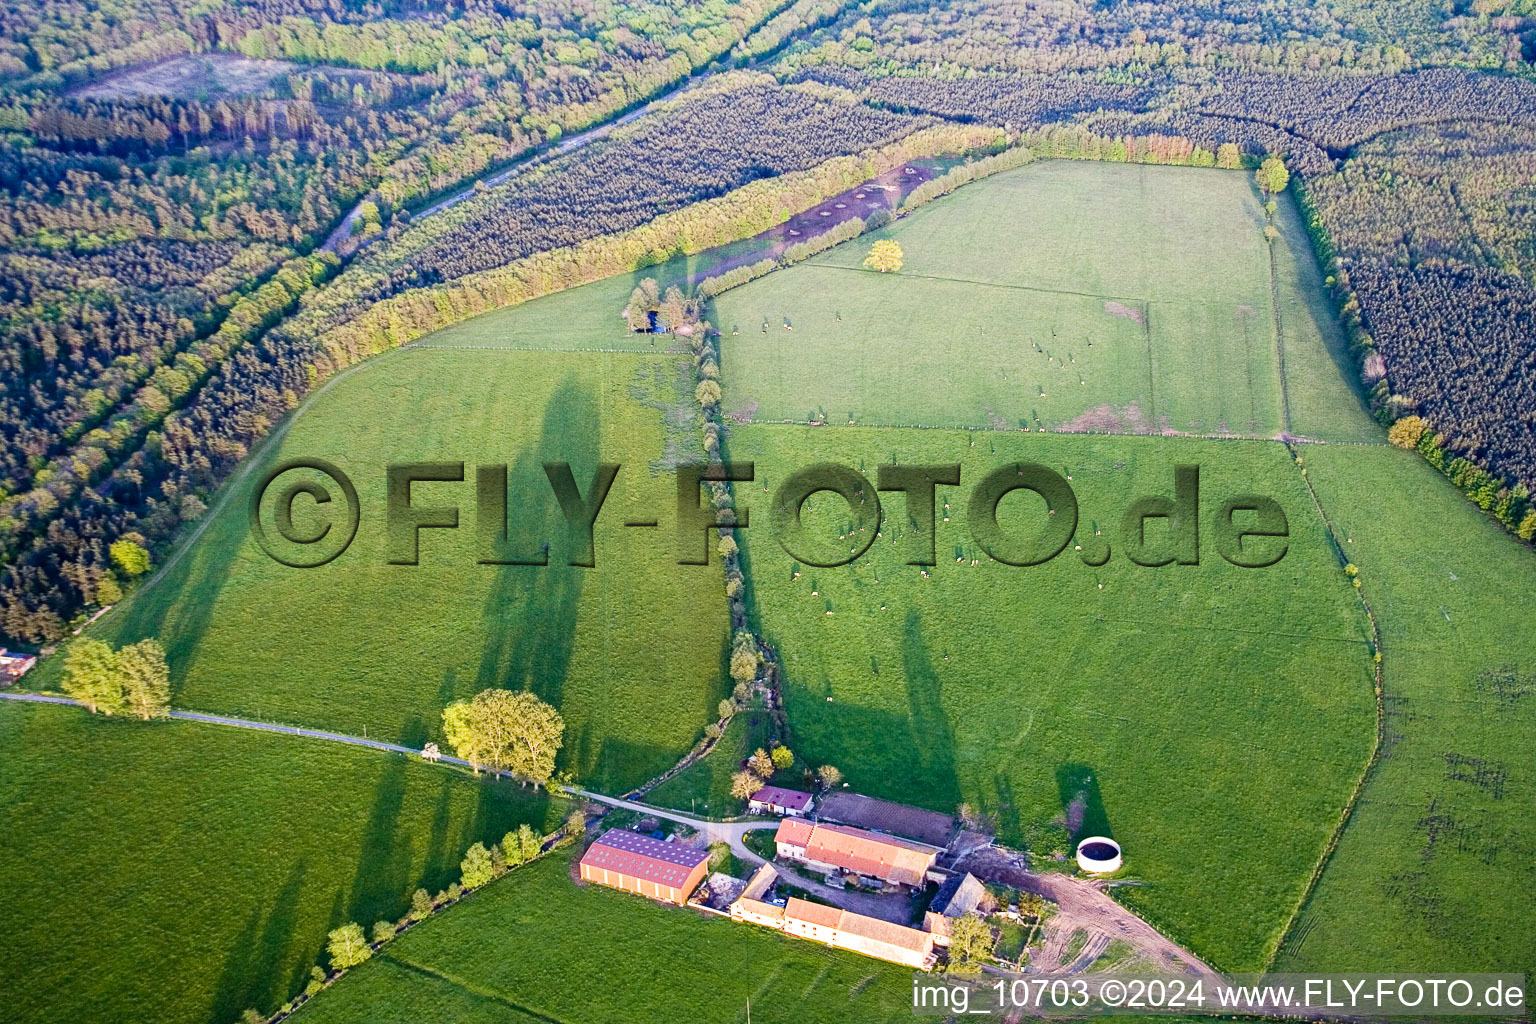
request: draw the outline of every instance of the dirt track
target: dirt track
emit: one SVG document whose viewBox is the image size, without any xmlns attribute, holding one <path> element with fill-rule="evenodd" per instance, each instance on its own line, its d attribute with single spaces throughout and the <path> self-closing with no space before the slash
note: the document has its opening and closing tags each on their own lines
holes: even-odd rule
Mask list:
<svg viewBox="0 0 1536 1024">
<path fill-rule="evenodd" d="M 984 881 L 992 881 L 1047 897 L 1058 905 L 1058 912 L 1046 923 L 1044 949 L 1033 957 L 1027 971 L 1042 972 L 1087 968 L 1089 951 L 1101 950 L 1113 939 L 1122 939 L 1134 946 L 1156 970 L 1215 977 L 1215 970 L 1155 930 L 1152 926 L 1110 898 L 1099 883 L 1060 874 L 1036 874 L 1028 871 L 1015 856 L 991 847 L 970 854 L 956 866 Z M 1067 965 L 1060 962 L 1071 935 L 1080 929 L 1087 931 L 1089 938 L 1082 951 Z"/>
</svg>

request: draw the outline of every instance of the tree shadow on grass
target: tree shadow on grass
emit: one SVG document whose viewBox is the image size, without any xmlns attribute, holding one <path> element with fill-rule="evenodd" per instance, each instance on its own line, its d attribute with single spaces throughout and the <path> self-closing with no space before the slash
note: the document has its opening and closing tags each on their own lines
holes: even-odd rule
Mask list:
<svg viewBox="0 0 1536 1024">
<path fill-rule="evenodd" d="M 430 730 L 426 721 L 420 715 L 412 714 L 401 728 L 397 741 L 401 745 L 420 750 L 430 738 Z"/>
<path fill-rule="evenodd" d="M 296 985 L 293 977 L 283 978 L 284 961 L 295 955 L 293 939 L 299 913 L 301 891 L 307 870 L 307 860 L 301 859 L 290 868 L 287 878 L 267 910 L 263 925 L 261 908 L 256 908 L 230 950 L 215 990 L 210 1012 L 210 1024 L 226 1024 L 251 1006 L 268 1012 L 285 1000 Z M 297 978 L 307 971 L 307 965 L 296 962 L 292 973 Z"/>
<path fill-rule="evenodd" d="M 483 842 L 488 846 L 501 842 L 508 831 L 515 830 L 519 824 L 527 823 L 542 835 L 550 824 L 550 798 L 544 790 L 528 787 L 509 780 L 486 777 L 481 781 L 472 813 L 467 815 L 460 836 L 460 849 L 466 849 L 475 842 Z"/>
<path fill-rule="evenodd" d="M 423 887 L 434 893 L 447 885 L 452 870 L 456 869 L 460 855 L 454 847 L 456 838 L 450 835 L 453 807 L 453 790 L 456 780 L 451 774 L 445 774 L 442 779 L 433 814 L 419 886 Z"/>
<path fill-rule="evenodd" d="M 996 772 L 993 779 L 997 803 L 995 807 L 982 809 L 992 815 L 998 839 L 1011 845 L 1019 845 L 1023 840 L 1023 828 L 1020 814 L 1017 808 L 1012 779 L 1002 772 Z"/>
<path fill-rule="evenodd" d="M 909 730 L 925 787 L 933 796 L 934 808 L 952 811 L 961 801 L 955 754 L 955 739 L 948 715 L 942 704 L 942 684 L 923 636 L 921 616 L 913 609 L 907 613 L 903 643 L 903 655 L 909 711 Z"/>
<path fill-rule="evenodd" d="M 600 413 L 595 393 L 572 378 L 563 383 L 546 404 L 542 436 L 536 446 L 524 450 L 508 471 L 509 494 L 507 534 L 502 557 L 527 558 L 547 549 L 548 566 L 506 565 L 495 569 L 496 576 L 482 609 L 484 640 L 476 688 L 528 689 L 563 713 L 563 691 L 574 649 L 579 604 L 585 569 L 568 565 L 571 549 L 564 523 L 543 468 L 545 462 L 568 462 L 584 498 L 599 460 Z"/>
<path fill-rule="evenodd" d="M 1096 774 L 1090 766 L 1079 763 L 1069 763 L 1059 766 L 1056 773 L 1059 795 L 1067 828 L 1075 844 L 1088 836 L 1101 836 L 1113 838 L 1113 833 L 1102 798 Z"/>
<path fill-rule="evenodd" d="M 952 726 L 942 703 L 942 687 L 922 635 L 921 617 L 912 612 L 907 619 L 903 655 L 908 714 L 836 701 L 829 679 L 823 680 L 819 695 L 792 678 L 784 682 L 786 706 L 792 710 L 795 726 L 794 747 L 811 764 L 831 763 L 842 769 L 851 789 L 867 795 L 953 813 L 961 798 Z"/>
<path fill-rule="evenodd" d="M 195 545 L 150 586 L 141 589 L 130 597 L 115 628 L 114 645 L 123 645 L 147 638 L 157 638 L 164 646 L 170 674 L 172 704 L 179 703 L 180 694 L 213 619 L 217 602 L 245 545 L 247 528 L 228 529 L 223 521 L 213 523 Z M 244 480 L 219 514 L 221 519 L 238 514 L 244 524 L 250 483 Z"/>
<path fill-rule="evenodd" d="M 391 756 L 378 777 L 372 806 L 362 832 L 352 883 L 346 903 L 348 920 L 359 922 L 367 930 L 376 920 L 397 918 L 403 907 L 403 901 L 410 881 L 411 849 L 409 837 L 398 834 L 407 783 L 408 763 L 404 757 Z"/>
<path fill-rule="evenodd" d="M 615 736 L 601 737 L 596 758 L 587 774 L 593 788 L 606 793 L 623 793 L 637 786 L 672 766 L 677 761 L 677 751 L 653 743 L 643 743 Z"/>
</svg>

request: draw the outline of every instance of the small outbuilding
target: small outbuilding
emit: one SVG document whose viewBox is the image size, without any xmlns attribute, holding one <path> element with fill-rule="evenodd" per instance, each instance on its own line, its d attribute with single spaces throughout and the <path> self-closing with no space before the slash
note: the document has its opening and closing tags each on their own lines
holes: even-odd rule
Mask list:
<svg viewBox="0 0 1536 1024">
<path fill-rule="evenodd" d="M 37 660 L 35 656 L 11 652 L 0 646 L 0 686 L 10 685 L 18 680 L 35 665 Z"/>
<path fill-rule="evenodd" d="M 775 814 L 791 817 L 801 817 L 809 813 L 813 806 L 813 796 L 809 793 L 768 785 L 761 788 L 749 797 L 749 812 L 757 814 Z"/>
<path fill-rule="evenodd" d="M 977 878 L 968 872 L 949 876 L 939 888 L 925 913 L 923 929 L 933 935 L 936 944 L 946 947 L 949 943 L 953 920 L 975 911 L 986 893 L 985 887 Z"/>
</svg>

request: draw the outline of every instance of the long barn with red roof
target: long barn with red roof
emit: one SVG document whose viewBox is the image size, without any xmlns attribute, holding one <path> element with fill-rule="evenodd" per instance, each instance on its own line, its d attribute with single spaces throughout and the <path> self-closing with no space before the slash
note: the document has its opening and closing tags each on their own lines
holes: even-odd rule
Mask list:
<svg viewBox="0 0 1536 1024">
<path fill-rule="evenodd" d="M 913 887 L 923 886 L 943 849 L 847 826 L 815 823 L 795 818 L 786 818 L 781 821 L 775 837 L 778 856 L 802 862 L 821 872 L 843 871 Z"/>
<path fill-rule="evenodd" d="M 580 876 L 583 880 L 618 888 L 661 901 L 685 905 L 690 894 L 698 887 L 707 870 L 708 852 L 681 843 L 661 841 L 640 833 L 615 828 L 598 837 L 582 858 L 579 865 Z"/>
</svg>

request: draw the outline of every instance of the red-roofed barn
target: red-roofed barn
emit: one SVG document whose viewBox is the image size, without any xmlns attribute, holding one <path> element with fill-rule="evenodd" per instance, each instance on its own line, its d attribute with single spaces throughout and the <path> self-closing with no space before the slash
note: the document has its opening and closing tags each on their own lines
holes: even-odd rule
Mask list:
<svg viewBox="0 0 1536 1024">
<path fill-rule="evenodd" d="M 598 837 L 579 862 L 580 876 L 583 880 L 611 886 L 658 900 L 683 905 L 702 880 L 707 870 L 708 852 L 681 843 L 661 841 L 639 833 L 615 828 Z"/>
<path fill-rule="evenodd" d="M 804 863 L 816 870 L 828 873 L 839 870 L 909 886 L 922 886 L 942 849 L 894 837 L 840 825 L 820 824 L 787 818 L 781 821 L 775 837 L 778 856 Z"/>
</svg>

